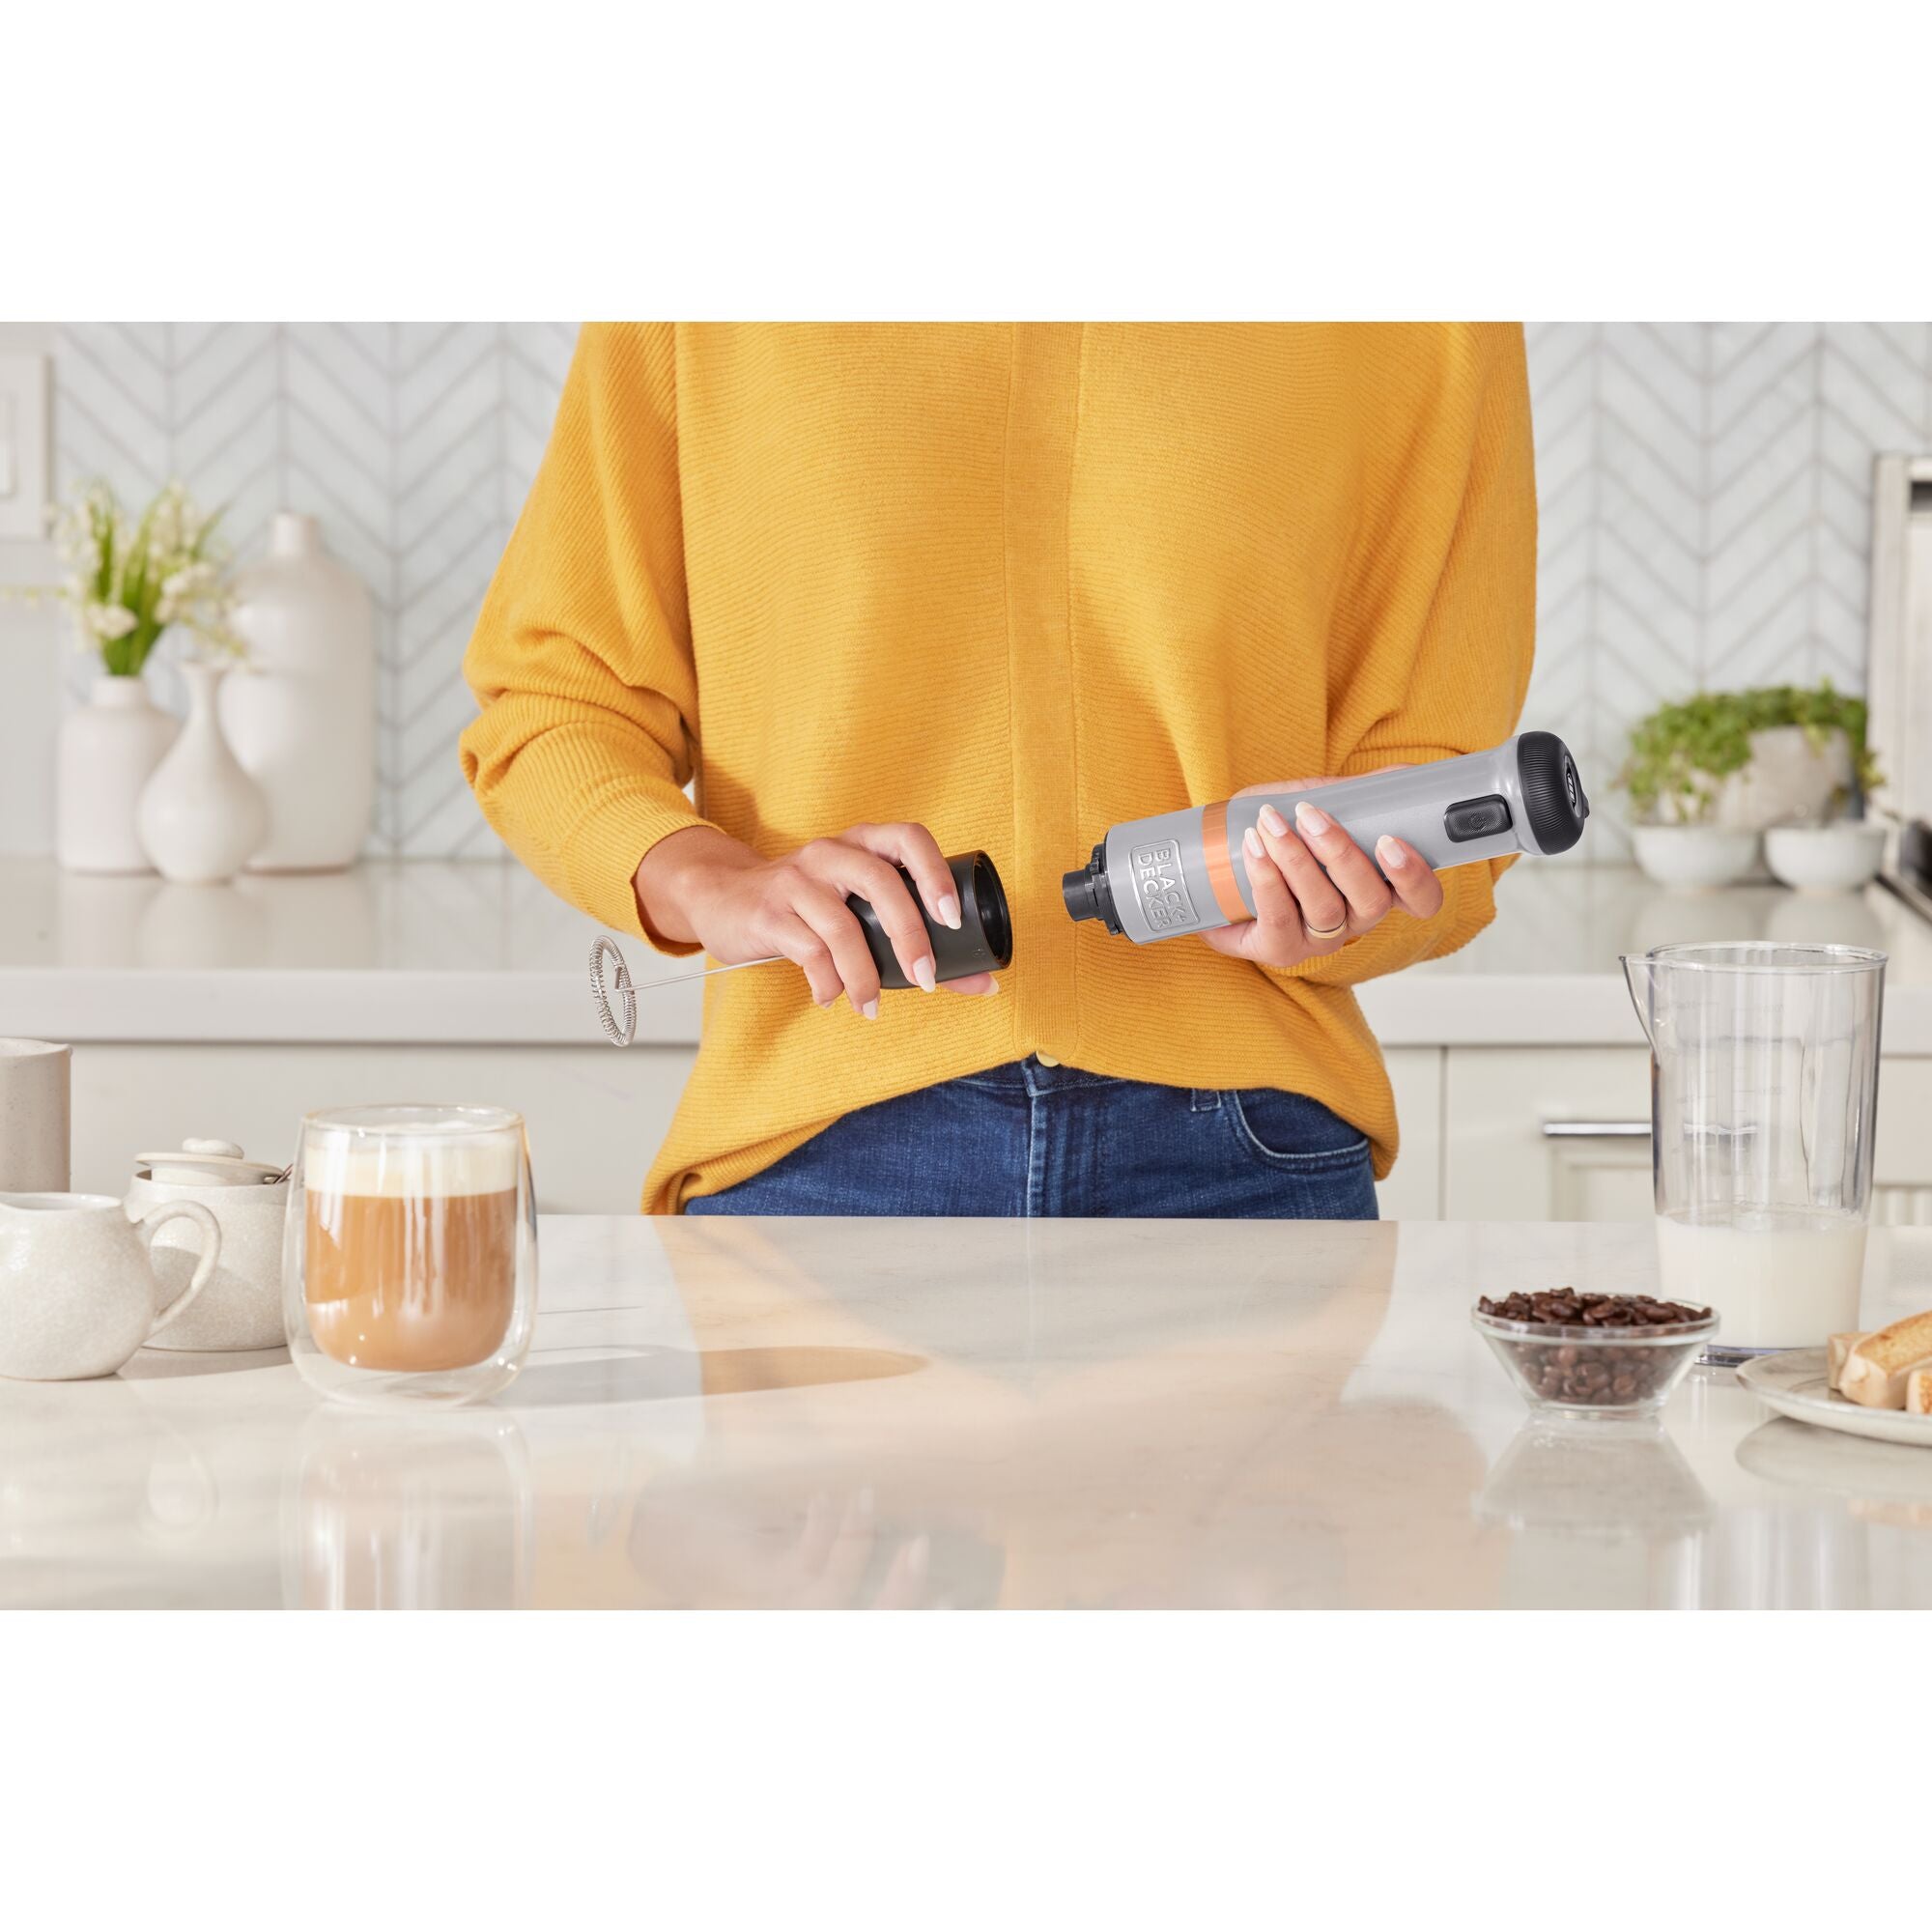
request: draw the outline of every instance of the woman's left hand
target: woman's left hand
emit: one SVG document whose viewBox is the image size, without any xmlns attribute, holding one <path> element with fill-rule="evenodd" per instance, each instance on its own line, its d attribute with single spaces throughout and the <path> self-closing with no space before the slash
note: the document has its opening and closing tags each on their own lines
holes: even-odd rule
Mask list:
<svg viewBox="0 0 1932 1932">
<path fill-rule="evenodd" d="M 1336 952 L 1350 940 L 1370 931 L 1397 905 L 1417 919 L 1431 919 L 1443 905 L 1442 883 L 1412 846 L 1388 835 L 1376 841 L 1380 872 L 1350 837 L 1315 805 L 1301 804 L 1292 824 L 1270 806 L 1263 807 L 1259 830 L 1247 833 L 1242 847 L 1257 912 L 1255 919 L 1212 930 L 1202 936 L 1215 950 L 1269 967 L 1290 967 Z M 1307 789 L 1339 781 L 1331 778 L 1309 778 L 1249 787 L 1236 796 Z"/>
</svg>

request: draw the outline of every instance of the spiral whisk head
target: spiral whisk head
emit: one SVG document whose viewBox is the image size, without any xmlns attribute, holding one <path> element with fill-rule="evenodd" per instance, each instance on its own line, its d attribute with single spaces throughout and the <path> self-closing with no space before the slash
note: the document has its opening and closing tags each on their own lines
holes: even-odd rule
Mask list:
<svg viewBox="0 0 1932 1932">
<path fill-rule="evenodd" d="M 621 950 L 608 935 L 600 935 L 594 942 L 589 956 L 590 983 L 600 1024 L 607 1037 L 616 1045 L 627 1046 L 635 1037 L 637 1014 L 636 990 Z M 620 1023 L 612 1008 L 613 994 L 624 1015 Z M 607 987 L 606 959 L 611 963 Z"/>
</svg>

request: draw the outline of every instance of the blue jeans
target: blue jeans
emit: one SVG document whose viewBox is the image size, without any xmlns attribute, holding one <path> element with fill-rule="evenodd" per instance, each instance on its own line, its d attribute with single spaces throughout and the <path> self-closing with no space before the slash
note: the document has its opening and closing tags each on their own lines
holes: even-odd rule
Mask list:
<svg viewBox="0 0 1932 1932">
<path fill-rule="evenodd" d="M 686 1203 L 686 1213 L 1376 1219 L 1378 1208 L 1365 1136 L 1313 1098 L 1275 1090 L 1188 1090 L 1110 1078 L 1028 1059 L 851 1112 L 769 1168 L 731 1188 Z"/>
</svg>

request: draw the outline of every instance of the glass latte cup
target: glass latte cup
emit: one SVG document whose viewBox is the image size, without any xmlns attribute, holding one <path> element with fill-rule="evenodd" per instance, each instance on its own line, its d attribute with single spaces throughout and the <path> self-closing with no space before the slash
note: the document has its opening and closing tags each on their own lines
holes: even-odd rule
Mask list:
<svg viewBox="0 0 1932 1932">
<path fill-rule="evenodd" d="M 283 1267 L 284 1319 L 292 1358 L 306 1381 L 331 1395 L 351 1400 L 456 1404 L 484 1398 L 509 1385 L 527 1353 L 533 1330 L 537 1283 L 535 1220 L 525 1124 L 514 1111 L 477 1107 L 395 1105 L 313 1112 L 302 1122 L 291 1179 Z"/>
</svg>

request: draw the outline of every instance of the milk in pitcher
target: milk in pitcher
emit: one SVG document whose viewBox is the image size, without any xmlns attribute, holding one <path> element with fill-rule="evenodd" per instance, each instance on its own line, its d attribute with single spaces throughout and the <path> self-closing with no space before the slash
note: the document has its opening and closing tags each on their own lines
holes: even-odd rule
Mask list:
<svg viewBox="0 0 1932 1932">
<path fill-rule="evenodd" d="M 1660 1215 L 1657 1224 L 1662 1293 L 1669 1299 L 1712 1306 L 1721 1318 L 1716 1347 L 1735 1350 L 1765 1350 L 1822 1346 L 1830 1334 L 1857 1328 L 1866 1232 L 1862 1215 L 1804 1208 L 1735 1209 L 1722 1221 L 1682 1214 Z"/>
</svg>

